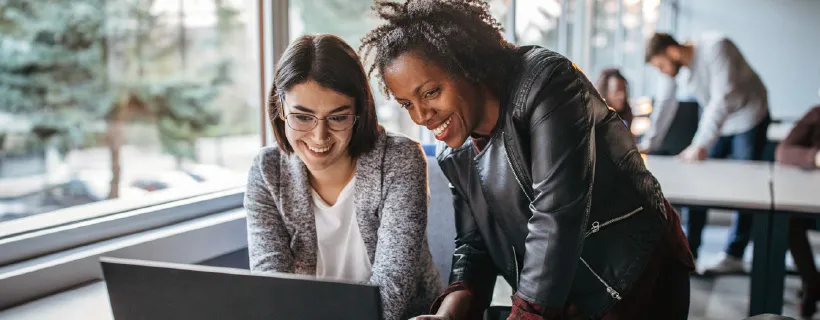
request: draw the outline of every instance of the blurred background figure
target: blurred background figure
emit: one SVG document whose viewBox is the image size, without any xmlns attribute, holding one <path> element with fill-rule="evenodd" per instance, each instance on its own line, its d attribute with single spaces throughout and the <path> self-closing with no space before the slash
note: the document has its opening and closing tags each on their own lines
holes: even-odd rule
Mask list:
<svg viewBox="0 0 820 320">
<path fill-rule="evenodd" d="M 814 217 L 792 216 L 789 222 L 789 247 L 802 283 L 803 294 L 799 306 L 800 315 L 806 318 L 810 318 L 817 312 L 816 303 L 820 298 L 820 273 L 817 269 L 807 234 L 808 230 L 817 230 L 817 221 Z M 776 161 L 783 164 L 796 166 L 807 169 L 815 169 L 820 168 L 820 105 L 813 108 L 802 118 L 796 124 L 785 139 L 779 144 L 776 154 Z"/>
<path fill-rule="evenodd" d="M 693 92 L 702 108 L 697 130 L 690 145 L 677 156 L 687 161 L 700 161 L 709 158 L 717 159 L 730 158 L 734 160 L 762 160 L 767 137 L 767 130 L 770 123 L 767 90 L 760 78 L 731 40 L 716 34 L 703 35 L 692 42 L 680 44 L 668 33 L 655 33 L 646 44 L 645 61 L 663 73 L 657 106 L 653 114 L 652 128 L 642 143 L 642 148 L 651 151 L 652 146 L 665 131 L 677 106 L 676 96 L 677 85 L 674 79 L 685 66 L 689 77 L 683 76 L 688 88 Z M 734 217 L 724 258 L 715 265 L 704 270 L 705 275 L 741 273 L 745 272 L 742 259 L 746 247 L 751 239 L 752 213 L 738 211 Z M 690 246 L 696 258 L 701 242 L 702 232 L 707 220 L 707 210 L 703 208 L 683 208 L 682 213 L 686 222 Z"/>
<path fill-rule="evenodd" d="M 608 105 L 614 109 L 624 122 L 628 128 L 631 128 L 633 117 L 632 109 L 629 103 L 629 94 L 628 83 L 626 79 L 617 68 L 609 68 L 601 71 L 596 84 L 596 88 L 605 100 Z"/>
</svg>

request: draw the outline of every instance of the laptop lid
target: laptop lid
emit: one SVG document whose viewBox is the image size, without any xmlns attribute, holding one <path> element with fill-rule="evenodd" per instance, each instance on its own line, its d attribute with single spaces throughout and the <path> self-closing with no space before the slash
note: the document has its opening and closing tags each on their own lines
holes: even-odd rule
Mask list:
<svg viewBox="0 0 820 320">
<path fill-rule="evenodd" d="M 145 319 L 159 320 L 166 319 L 365 319 L 380 319 L 381 309 L 378 286 L 336 281 L 320 280 L 312 277 L 286 274 L 252 274 L 248 270 L 110 258 L 100 258 L 114 317 L 118 320 Z"/>
</svg>

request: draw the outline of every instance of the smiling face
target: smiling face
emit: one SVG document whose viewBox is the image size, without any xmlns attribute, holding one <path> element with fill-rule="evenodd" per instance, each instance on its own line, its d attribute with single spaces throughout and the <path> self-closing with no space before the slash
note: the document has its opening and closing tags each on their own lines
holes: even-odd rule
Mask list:
<svg viewBox="0 0 820 320">
<path fill-rule="evenodd" d="M 283 101 L 284 113 L 279 116 L 285 118 L 285 136 L 297 155 L 314 174 L 332 167 L 338 163 L 351 160 L 348 149 L 353 132 L 352 126 L 355 121 L 354 112 L 355 99 L 354 98 L 324 87 L 311 80 L 293 86 L 285 92 Z"/>
<path fill-rule="evenodd" d="M 435 64 L 427 63 L 423 57 L 413 52 L 409 52 L 399 56 L 386 66 L 383 72 L 383 78 L 386 85 L 404 109 L 408 111 L 413 121 L 433 132 L 436 138 L 453 148 L 461 146 L 466 139 L 481 126 L 485 114 L 484 99 L 478 86 L 464 79 L 454 77 Z"/>
</svg>

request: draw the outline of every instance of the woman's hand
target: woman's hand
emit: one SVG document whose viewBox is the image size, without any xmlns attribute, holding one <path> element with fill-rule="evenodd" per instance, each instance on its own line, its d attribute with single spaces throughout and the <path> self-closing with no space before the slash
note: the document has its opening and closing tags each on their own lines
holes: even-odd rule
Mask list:
<svg viewBox="0 0 820 320">
<path fill-rule="evenodd" d="M 470 305 L 470 293 L 466 289 L 452 292 L 446 296 L 440 306 L 439 306 L 437 314 L 433 315 L 423 315 L 412 318 L 411 320 L 453 320 L 464 319 L 467 315 Z"/>
<path fill-rule="evenodd" d="M 452 318 L 446 315 L 421 315 L 423 316 L 418 316 L 411 319 L 412 320 L 453 320 Z"/>
</svg>

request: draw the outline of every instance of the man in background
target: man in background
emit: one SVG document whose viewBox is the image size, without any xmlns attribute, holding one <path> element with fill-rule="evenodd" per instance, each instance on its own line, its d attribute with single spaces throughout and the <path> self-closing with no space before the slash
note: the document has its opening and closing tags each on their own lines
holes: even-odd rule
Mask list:
<svg viewBox="0 0 820 320">
<path fill-rule="evenodd" d="M 689 73 L 682 80 L 695 96 L 702 109 L 698 128 L 690 145 L 677 156 L 684 161 L 700 161 L 709 158 L 730 158 L 736 160 L 761 160 L 766 140 L 766 134 L 770 120 L 768 108 L 767 91 L 763 83 L 731 40 L 718 35 L 704 36 L 691 43 L 680 44 L 667 33 L 656 33 L 648 41 L 645 54 L 645 61 L 663 73 L 654 111 L 651 116 L 652 124 L 640 146 L 642 152 L 651 152 L 653 147 L 658 147 L 674 117 L 678 103 L 675 98 L 677 89 L 675 78 L 683 67 Z M 753 216 L 739 211 L 734 217 L 729 242 L 725 250 L 726 256 L 714 266 L 706 269 L 703 274 L 710 275 L 744 272 L 742 258 L 750 237 Z M 707 219 L 707 209 L 683 208 L 682 213 L 686 218 L 687 234 L 693 254 L 697 257 L 703 228 Z"/>
</svg>

